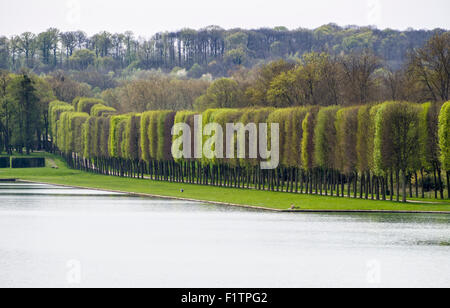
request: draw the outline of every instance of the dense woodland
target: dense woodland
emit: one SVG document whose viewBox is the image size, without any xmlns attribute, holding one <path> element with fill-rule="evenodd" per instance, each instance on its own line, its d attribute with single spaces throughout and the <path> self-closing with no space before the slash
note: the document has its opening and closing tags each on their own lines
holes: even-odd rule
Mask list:
<svg viewBox="0 0 450 308">
<path fill-rule="evenodd" d="M 157 69 L 168 72 L 178 68 L 185 69 L 191 77 L 199 77 L 206 72 L 216 77 L 229 75 L 229 71 L 240 65 L 251 67 L 260 63 L 280 59 L 297 58 L 308 52 L 326 52 L 334 56 L 371 49 L 377 57 L 384 59 L 389 67 L 397 69 L 405 62 L 409 50 L 421 47 L 436 33 L 440 34 L 447 31 L 440 29 L 431 31 L 419 30 L 396 31 L 391 29 L 381 30 L 370 27 L 349 26 L 344 28 L 334 24 L 328 24 L 313 30 L 305 29 L 289 30 L 283 27 L 252 30 L 238 29 L 225 30 L 214 25 L 200 30 L 185 29 L 175 32 L 158 33 L 149 39 L 137 38 L 132 32 L 116 33 L 101 32 L 90 37 L 82 31 L 65 32 L 52 28 L 42 33 L 35 34 L 30 32 L 8 38 L 0 36 L 0 68 L 17 71 L 24 66 L 39 74 L 51 72 L 58 69 L 80 71 L 96 69 L 106 73 L 125 74 L 136 69 L 146 70 Z"/>
<path fill-rule="evenodd" d="M 61 151 L 73 166 L 103 173 L 146 175 L 161 179 L 197 181 L 214 185 L 244 185 L 269 189 L 308 192 L 343 193 L 342 185 L 347 184 L 350 192 L 376 198 L 393 196 L 393 184 L 404 184 L 404 197 L 408 183 L 410 194 L 419 194 L 419 185 L 422 192 L 434 190 L 437 197 L 444 197 L 445 175 L 448 183 L 448 108 L 450 81 L 450 32 L 441 30 L 427 31 L 397 31 L 329 25 L 317 29 L 289 31 L 283 28 L 254 30 L 224 30 L 214 27 L 198 31 L 185 30 L 175 33 L 158 34 L 148 41 L 134 38 L 132 34 L 115 35 L 103 33 L 88 38 L 83 32 L 61 33 L 55 29 L 36 35 L 27 33 L 11 38 L 0 37 L 0 149 L 8 153 L 40 150 Z M 292 148 L 284 150 L 281 167 L 272 173 L 250 168 L 245 164 L 201 161 L 189 162 L 176 162 L 161 154 L 170 148 L 171 139 L 163 134 L 170 132 L 169 121 L 141 131 L 141 127 L 168 118 L 173 122 L 183 119 L 187 121 L 199 113 L 218 121 L 280 122 Z M 361 137 L 348 136 L 351 131 Z M 400 142 L 397 148 L 389 147 Z M 392 125 L 398 122 L 404 127 Z"/>
</svg>

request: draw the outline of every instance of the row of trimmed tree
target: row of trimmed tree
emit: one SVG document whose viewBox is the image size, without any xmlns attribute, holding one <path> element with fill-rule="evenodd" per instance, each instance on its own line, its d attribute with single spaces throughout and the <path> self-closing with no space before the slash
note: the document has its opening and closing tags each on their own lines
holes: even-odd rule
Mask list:
<svg viewBox="0 0 450 308">
<path fill-rule="evenodd" d="M 56 149 L 62 153 L 71 167 L 102 174 L 197 184 L 357 198 L 405 201 L 409 198 L 425 198 L 434 193 L 435 198 L 449 198 L 450 154 L 450 102 L 420 104 L 401 102 L 388 102 L 380 104 L 343 108 L 336 106 L 321 108 L 317 107 L 240 109 L 211 109 L 202 114 L 203 128 L 209 123 L 216 123 L 224 127 L 228 123 L 269 123 L 269 137 L 272 123 L 279 123 L 280 139 L 280 166 L 272 170 L 265 170 L 260 167 L 261 159 L 249 159 L 249 133 L 245 135 L 246 158 L 227 159 L 215 157 L 189 158 L 174 159 L 172 155 L 172 145 L 179 135 L 172 136 L 172 127 L 178 123 L 186 123 L 191 129 L 191 145 L 189 151 L 194 154 L 197 141 L 217 153 L 216 143 L 211 143 L 209 137 L 195 138 L 195 112 L 150 111 L 139 114 L 115 115 L 115 110 L 104 105 L 101 101 L 89 99 L 77 99 L 72 105 L 58 101 L 51 103 L 49 111 L 52 139 Z M 242 139 L 234 138 L 235 148 Z"/>
</svg>

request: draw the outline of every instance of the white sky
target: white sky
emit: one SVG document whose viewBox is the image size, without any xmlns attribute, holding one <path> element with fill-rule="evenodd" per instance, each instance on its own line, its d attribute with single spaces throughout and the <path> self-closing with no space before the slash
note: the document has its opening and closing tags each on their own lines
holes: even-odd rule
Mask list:
<svg viewBox="0 0 450 308">
<path fill-rule="evenodd" d="M 292 0 L 165 0 L 55 0 L 0 0 L 0 35 L 10 35 L 30 31 L 35 33 L 43 31 L 50 27 L 55 27 L 65 31 L 72 30 L 84 30 L 90 35 L 105 30 L 111 32 L 123 32 L 129 30 L 140 36 L 151 37 L 155 32 L 177 30 L 187 27 L 197 29 L 210 25 L 218 25 L 226 29 L 239 27 L 250 28 L 285 26 L 291 29 L 302 28 L 313 28 L 332 22 L 342 25 L 376 25 L 379 29 L 390 28 L 403 30 L 409 27 L 419 29 L 450 28 L 450 0 Z"/>
</svg>

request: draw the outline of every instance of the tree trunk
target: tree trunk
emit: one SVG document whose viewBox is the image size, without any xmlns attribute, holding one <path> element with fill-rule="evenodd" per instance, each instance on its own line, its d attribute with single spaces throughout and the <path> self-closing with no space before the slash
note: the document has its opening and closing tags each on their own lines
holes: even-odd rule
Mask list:
<svg viewBox="0 0 450 308">
<path fill-rule="evenodd" d="M 441 199 L 444 199 L 444 193 L 442 177 L 442 172 L 440 168 L 438 168 L 438 175 L 439 187 L 440 195 Z"/>
<path fill-rule="evenodd" d="M 400 202 L 400 171 L 396 171 L 397 190 L 396 197 L 396 201 L 399 202 Z"/>
<path fill-rule="evenodd" d="M 435 199 L 438 199 L 438 193 L 437 184 L 437 180 L 436 169 L 434 169 L 434 185 Z"/>
<path fill-rule="evenodd" d="M 363 193 L 364 185 L 365 177 L 363 171 L 361 174 L 360 189 L 360 199 L 363 199 Z"/>
<path fill-rule="evenodd" d="M 394 189 L 394 179 L 393 172 L 391 169 L 390 174 L 390 201 L 393 201 Z"/>
<path fill-rule="evenodd" d="M 403 199 L 403 203 L 406 203 L 407 201 L 407 176 L 406 171 L 401 172 L 403 173 Z"/>
<path fill-rule="evenodd" d="M 424 200 L 425 196 L 425 187 L 424 174 L 424 170 L 422 169 L 420 170 L 421 174 L 422 190 L 422 197 Z"/>
<path fill-rule="evenodd" d="M 414 175 L 415 177 L 415 186 L 416 194 L 416 198 L 419 198 L 419 193 L 418 180 L 418 176 L 416 171 Z"/>
<path fill-rule="evenodd" d="M 410 198 L 413 198 L 413 194 L 412 183 L 412 176 L 413 175 L 409 174 L 409 180 L 408 178 L 409 184 L 409 188 Z"/>
</svg>

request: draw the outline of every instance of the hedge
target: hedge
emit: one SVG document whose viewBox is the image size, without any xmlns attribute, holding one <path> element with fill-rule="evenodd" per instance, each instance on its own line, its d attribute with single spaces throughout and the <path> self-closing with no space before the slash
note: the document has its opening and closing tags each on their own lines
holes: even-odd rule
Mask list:
<svg viewBox="0 0 450 308">
<path fill-rule="evenodd" d="M 339 110 L 336 116 L 337 145 L 336 154 L 336 165 L 340 171 L 347 174 L 355 172 L 357 169 L 358 160 L 357 155 L 357 141 L 358 119 L 359 107 L 350 107 Z"/>
<path fill-rule="evenodd" d="M 0 157 L 0 168 L 9 168 L 10 166 L 10 157 Z"/>
<path fill-rule="evenodd" d="M 71 112 L 75 111 L 74 107 L 67 103 L 59 101 L 54 101 L 49 104 L 49 117 L 50 129 L 50 133 L 53 138 L 57 138 L 57 123 L 59 120 L 62 113 L 67 112 Z"/>
<path fill-rule="evenodd" d="M 315 150 L 315 139 L 314 135 L 317 118 L 317 113 L 319 112 L 319 108 L 315 107 L 309 111 L 304 120 L 302 124 L 303 135 L 301 143 L 302 145 L 301 149 L 302 165 L 304 169 L 311 169 L 315 167 L 316 161 L 314 156 Z"/>
<path fill-rule="evenodd" d="M 91 109 L 95 106 L 99 104 L 101 105 L 105 105 L 105 103 L 104 101 L 100 99 L 90 98 L 81 98 L 78 102 L 77 107 L 77 111 L 86 113 L 91 114 Z"/>
<path fill-rule="evenodd" d="M 120 123 L 127 120 L 129 116 L 130 115 L 119 115 L 117 116 L 112 116 L 110 120 L 109 146 L 109 153 L 111 157 L 115 158 L 119 158 L 121 154 L 121 145 L 122 137 L 123 130 L 119 129 Z"/>
<path fill-rule="evenodd" d="M 317 166 L 325 168 L 334 169 L 336 168 L 335 154 L 336 152 L 336 126 L 335 128 L 336 115 L 340 107 L 333 107 L 335 106 L 321 109 L 318 114 L 317 119 L 317 123 L 314 132 L 314 148 L 315 162 Z"/>
<path fill-rule="evenodd" d="M 450 172 L 450 102 L 446 102 L 443 106 L 440 113 L 439 120 L 439 141 L 441 152 L 441 161 L 443 169 Z"/>
<path fill-rule="evenodd" d="M 11 160 L 11 168 L 44 168 L 45 166 L 45 158 L 33 157 L 12 157 Z"/>
<path fill-rule="evenodd" d="M 191 154 L 190 152 L 191 158 L 194 158 L 195 140 L 195 135 L 194 118 L 197 114 L 196 112 L 188 111 L 181 111 L 176 114 L 174 121 L 174 124 L 185 124 L 189 125 L 191 132 L 191 137 L 190 135 L 191 141 Z M 178 133 L 180 134 L 177 134 L 172 137 L 173 141 L 180 137 L 182 133 Z M 185 159 L 175 159 L 176 162 L 187 161 L 191 160 L 189 159 L 183 158 Z M 185 149 L 180 147 L 181 148 L 177 150 L 183 151 Z"/>
<path fill-rule="evenodd" d="M 117 114 L 117 110 L 115 108 L 103 105 L 104 104 L 97 104 L 92 107 L 90 112 L 91 116 L 98 117 L 109 116 Z"/>
<path fill-rule="evenodd" d="M 141 143 L 141 132 L 140 128 L 141 122 L 141 114 L 132 114 L 125 122 L 125 128 L 124 141 L 122 146 L 122 150 L 124 158 L 136 161 L 142 157 L 142 153 L 140 145 Z"/>
<path fill-rule="evenodd" d="M 245 125 L 252 123 L 256 124 L 258 128 L 260 123 L 267 123 L 269 115 L 275 110 L 272 108 L 250 108 L 245 110 L 241 118 L 241 122 Z M 262 159 L 254 159 L 250 160 L 248 159 L 249 155 L 249 143 L 250 145 L 249 135 L 247 135 L 245 139 L 246 147 L 246 158 L 240 160 L 240 165 L 249 167 L 253 167 L 259 165 Z M 259 150 L 259 140 L 257 137 L 256 143 Z"/>
<path fill-rule="evenodd" d="M 176 113 L 171 111 L 162 111 L 159 115 L 157 125 L 157 142 L 158 140 L 157 154 L 156 158 L 160 161 L 169 161 L 173 160 L 172 151 L 172 136 L 171 134 L 174 123 Z"/>
</svg>

